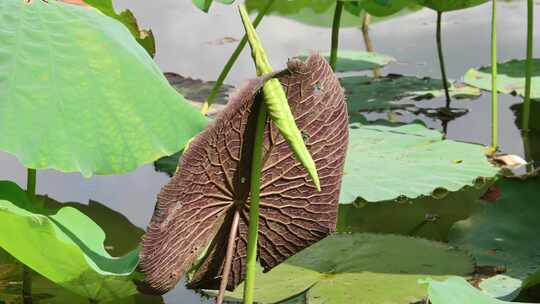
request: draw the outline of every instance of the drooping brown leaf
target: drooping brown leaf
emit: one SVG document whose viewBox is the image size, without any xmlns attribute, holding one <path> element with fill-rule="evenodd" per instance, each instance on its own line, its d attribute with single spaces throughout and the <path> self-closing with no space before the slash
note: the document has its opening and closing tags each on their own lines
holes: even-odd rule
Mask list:
<svg viewBox="0 0 540 304">
<path fill-rule="evenodd" d="M 173 288 L 206 248 L 206 257 L 187 285 L 192 288 L 218 289 L 224 264 L 227 239 L 235 209 L 239 210 L 241 215 L 230 276 L 227 288 L 232 289 L 244 279 L 249 211 L 250 170 L 256 115 L 261 102 L 258 92 L 264 82 L 261 77 L 247 83 L 233 96 L 227 106 L 213 124 L 196 138 L 182 157 L 181 169 L 161 191 L 153 217 L 143 241 L 140 267 L 147 277 L 141 286 L 146 292 L 163 293 Z M 280 77 L 298 126 L 304 135 L 306 144 L 317 165 L 322 191 L 317 192 L 306 171 L 294 157 L 288 145 L 271 122 L 267 122 L 264 141 L 258 253 L 261 264 L 266 272 L 297 252 L 323 238 L 335 229 L 339 194 L 348 137 L 347 113 L 343 90 L 325 60 L 319 55 L 312 55 L 303 63 L 294 60 L 289 63 L 289 71 Z"/>
</svg>

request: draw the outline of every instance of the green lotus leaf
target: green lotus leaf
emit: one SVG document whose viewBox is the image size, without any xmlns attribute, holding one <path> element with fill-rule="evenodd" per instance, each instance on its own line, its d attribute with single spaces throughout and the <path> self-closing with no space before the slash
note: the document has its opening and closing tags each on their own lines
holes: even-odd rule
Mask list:
<svg viewBox="0 0 540 304">
<path fill-rule="evenodd" d="M 84 2 L 100 11 L 104 14 L 110 17 L 115 19 L 123 24 L 131 33 L 137 41 L 148 53 L 152 57 L 154 57 L 156 51 L 155 44 L 155 40 L 153 34 L 151 30 L 143 30 L 139 28 L 138 23 L 133 13 L 129 10 L 122 11 L 120 14 L 116 13 L 111 0 L 84 0 Z"/>
<path fill-rule="evenodd" d="M 197 7 L 203 11 L 206 12 L 208 12 L 212 4 L 213 0 L 192 0 L 192 3 Z M 236 0 L 215 0 L 217 1 L 224 4 L 231 4 Z"/>
<path fill-rule="evenodd" d="M 382 235 L 362 233 L 332 235 L 298 253 L 267 273 L 258 272 L 256 279 L 255 298 L 256 303 L 278 303 L 301 294 L 297 299 L 302 303 L 381 303 L 396 304 L 409 303 L 420 300 L 426 296 L 426 287 L 418 284 L 416 280 L 429 276 L 442 279 L 450 275 L 467 275 L 475 269 L 473 261 L 467 253 L 453 249 L 445 244 L 421 239 L 392 235 Z M 242 300 L 243 285 L 239 285 L 235 291 L 227 294 L 228 300 Z"/>
<path fill-rule="evenodd" d="M 371 52 L 348 50 L 339 50 L 337 60 L 336 68 L 335 72 L 346 72 L 359 71 L 370 70 L 375 68 L 379 68 L 396 61 L 396 59 L 390 56 L 382 54 Z M 325 57 L 328 62 L 329 60 L 330 54 L 327 52 L 321 54 Z M 300 56 L 300 58 L 307 58 L 307 56 Z"/>
<path fill-rule="evenodd" d="M 432 9 L 436 11 L 443 12 L 458 10 L 464 9 L 480 5 L 490 0 L 413 0 L 418 4 Z"/>
<path fill-rule="evenodd" d="M 60 209 L 54 214 L 38 207 L 27 199 L 25 192 L 12 182 L 2 181 L 0 185 L 0 222 L 2 222 L 2 232 L 0 236 L 0 247 L 37 272 L 59 285 L 81 296 L 94 301 L 104 301 L 123 298 L 137 293 L 134 285 L 131 281 L 134 275 L 134 270 L 138 263 L 138 249 L 132 251 L 124 256 L 116 258 L 111 256 L 104 248 L 105 234 L 101 228 L 85 215 L 73 207 L 65 207 Z"/>
<path fill-rule="evenodd" d="M 361 3 L 362 8 L 372 15 L 381 17 L 385 16 L 389 16 L 399 12 L 406 8 L 413 8 L 412 1 L 408 0 L 363 0 Z"/>
<path fill-rule="evenodd" d="M 484 147 L 479 145 L 459 142 L 451 140 L 443 140 L 442 134 L 437 131 L 431 130 L 420 124 L 412 124 L 399 126 L 353 123 L 349 133 L 349 142 L 340 199 L 340 203 L 347 204 L 357 201 L 364 202 L 377 202 L 407 198 L 412 199 L 422 196 L 432 196 L 437 197 L 441 194 L 457 191 L 466 186 L 471 186 L 482 184 L 484 179 L 494 177 L 499 170 L 489 163 L 484 154 Z"/>
<path fill-rule="evenodd" d="M 277 15 L 308 25 L 328 28 L 332 26 L 333 17 L 335 9 L 336 0 L 296 0 L 292 1 L 288 0 L 275 0 L 275 2 L 268 11 L 268 15 Z M 341 18 L 340 27 L 344 28 L 349 27 L 357 27 L 361 21 L 358 14 L 353 14 L 347 10 L 343 10 Z M 247 9 L 250 13 L 254 11 L 260 12 L 267 5 L 269 0 L 246 0 L 245 4 Z"/>
<path fill-rule="evenodd" d="M 478 206 L 478 200 L 485 191 L 490 183 L 485 183 L 484 185 L 471 187 L 466 186 L 458 191 L 442 193 L 442 197 L 422 196 L 414 199 L 398 198 L 393 200 L 374 203 L 363 203 L 358 201 L 354 204 L 340 205 L 338 215 L 337 232 L 363 232 L 399 234 L 425 238 L 440 241 L 447 241 L 449 230 L 455 222 L 468 218 Z"/>
<path fill-rule="evenodd" d="M 66 172 L 80 172 L 84 175 L 124 173 L 164 156 L 177 152 L 184 146 L 185 142 L 203 129 L 207 120 L 171 88 L 155 63 L 124 26 L 94 9 L 52 1 L 33 1 L 29 4 L 18 0 L 4 0 L 0 5 L 0 66 L 0 149 L 15 155 L 28 168 L 51 168 Z"/>
<path fill-rule="evenodd" d="M 422 78 L 395 74 L 390 74 L 384 77 L 376 78 L 365 76 L 352 76 L 340 78 L 340 81 L 346 92 L 349 112 L 381 111 L 395 109 L 399 109 L 414 108 L 417 101 L 439 97 L 444 95 L 444 89 L 441 80 L 426 77 Z M 455 83 L 450 86 L 450 93 L 453 98 L 475 98 L 480 96 L 480 90 L 466 85 Z"/>
<path fill-rule="evenodd" d="M 430 303 L 435 304 L 489 304 L 522 303 L 520 302 L 511 302 L 503 301 L 493 298 L 472 286 L 462 277 L 451 277 L 444 281 L 440 281 L 429 279 L 422 282 L 429 284 L 428 291 Z"/>
<path fill-rule="evenodd" d="M 540 241 L 538 237 L 538 214 L 540 214 L 540 202 L 538 198 L 538 189 L 540 189 L 540 177 L 525 180 L 511 179 L 506 178 L 497 182 L 502 196 L 494 203 L 484 203 L 481 209 L 470 218 L 455 225 L 450 231 L 449 240 L 451 244 L 467 250 L 472 253 L 480 265 L 501 266 L 506 269 L 504 275 L 510 279 L 524 280 L 535 272 L 540 264 Z M 503 296 L 517 295 L 516 290 L 519 286 L 515 284 L 507 284 L 505 292 L 501 291 L 501 284 L 490 284 L 488 280 L 495 280 L 502 282 L 499 278 L 492 278 L 483 282 L 480 287 L 485 289 L 487 293 Z"/>
<path fill-rule="evenodd" d="M 497 90 L 501 93 L 524 96 L 525 94 L 525 66 L 526 60 L 515 60 L 497 64 Z M 491 66 L 488 66 L 477 69 L 469 69 L 464 77 L 465 84 L 466 83 L 484 90 L 491 91 Z M 531 81 L 531 98 L 536 99 L 540 99 L 540 59 L 538 58 L 533 59 L 533 69 Z"/>
</svg>

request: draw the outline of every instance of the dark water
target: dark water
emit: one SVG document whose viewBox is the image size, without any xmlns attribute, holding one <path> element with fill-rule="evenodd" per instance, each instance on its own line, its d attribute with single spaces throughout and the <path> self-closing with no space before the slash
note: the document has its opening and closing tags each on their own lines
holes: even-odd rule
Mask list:
<svg viewBox="0 0 540 304">
<path fill-rule="evenodd" d="M 205 14 L 196 9 L 189 0 L 115 0 L 117 7 L 131 9 L 143 27 L 152 29 L 157 39 L 157 62 L 163 70 L 205 80 L 214 80 L 237 44 L 233 42 L 220 45 L 209 43 L 224 37 L 240 38 L 243 32 L 235 7 L 215 4 L 209 14 Z M 61 201 L 86 202 L 90 199 L 98 201 L 128 217 L 135 225 L 144 228 L 150 219 L 154 206 L 155 198 L 160 188 L 169 179 L 165 174 L 155 173 L 152 165 L 145 165 L 132 173 L 120 176 L 100 176 L 86 179 L 77 174 L 64 174 L 50 170 L 38 171 L 37 193 L 45 193 Z M 440 77 L 435 44 L 435 12 L 425 9 L 418 12 L 373 24 L 370 31 L 375 51 L 396 57 L 399 62 L 382 69 L 382 74 L 393 73 L 423 76 Z M 469 10 L 447 13 L 443 18 L 443 42 L 449 78 L 460 79 L 469 68 L 490 64 L 490 3 Z M 310 26 L 278 16 L 270 16 L 265 18 L 258 29 L 274 67 L 284 66 L 287 59 L 307 50 L 328 51 L 330 43 L 330 28 Z M 490 93 L 485 93 L 476 100 L 455 100 L 451 106 L 470 109 L 468 114 L 451 122 L 448 127 L 448 138 L 488 145 L 490 141 Z M 525 57 L 526 1 L 515 1 L 510 3 L 500 3 L 498 24 L 499 62 L 511 59 Z M 519 131 L 515 125 L 510 105 L 521 102 L 520 98 L 500 94 L 500 118 L 499 143 L 502 151 L 523 156 L 523 146 Z M 24 188 L 26 180 L 26 171 L 13 156 L 0 152 L 0 180 L 13 180 Z M 254 76 L 254 69 L 248 52 L 244 52 L 230 74 L 226 82 L 237 86 L 243 79 Z M 364 46 L 360 27 L 350 27 L 341 30 L 340 47 L 348 49 L 363 50 Z M 165 296 L 166 303 L 207 303 L 198 296 L 181 285 Z M 536 57 L 540 56 L 540 23 L 535 24 Z M 430 127 L 441 129 L 441 122 L 423 117 Z M 436 99 L 424 103 L 430 107 L 443 106 L 443 99 Z M 399 118 L 404 121 L 413 120 L 412 115 Z"/>
</svg>

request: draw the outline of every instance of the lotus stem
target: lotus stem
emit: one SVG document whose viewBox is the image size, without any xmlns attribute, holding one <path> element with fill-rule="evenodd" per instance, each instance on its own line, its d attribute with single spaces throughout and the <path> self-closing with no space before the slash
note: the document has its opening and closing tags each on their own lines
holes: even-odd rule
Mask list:
<svg viewBox="0 0 540 304">
<path fill-rule="evenodd" d="M 338 51 L 339 43 L 339 34 L 341 19 L 343 8 L 344 2 L 338 0 L 336 4 L 333 20 L 331 39 L 331 48 L 330 61 L 330 65 L 333 71 L 337 70 L 336 69 Z"/>
<path fill-rule="evenodd" d="M 522 129 L 525 133 L 529 131 L 530 112 L 530 107 L 531 97 L 530 99 L 531 91 L 532 63 L 533 49 L 533 32 L 534 10 L 534 0 L 528 0 L 527 9 L 527 43 L 526 62 L 525 79 L 526 77 L 525 88 L 525 97 L 522 116 Z"/>
<path fill-rule="evenodd" d="M 263 143 L 264 133 L 267 117 L 267 112 L 264 103 L 260 101 L 258 108 L 257 120 L 252 160 L 251 168 L 250 187 L 249 225 L 248 230 L 247 256 L 246 269 L 246 276 L 244 290 L 244 304 L 252 304 L 254 299 L 254 288 L 257 265 L 257 249 L 258 237 L 259 215 L 260 189 L 261 180 L 262 160 Z"/>
<path fill-rule="evenodd" d="M 234 255 L 234 247 L 239 225 L 240 215 L 240 209 L 235 209 L 232 223 L 229 235 L 226 252 L 225 264 L 220 283 L 220 287 L 218 295 L 216 302 L 218 304 L 222 304 L 224 300 L 225 293 L 231 268 L 233 253 Z"/>
<path fill-rule="evenodd" d="M 32 270 L 27 266 L 23 264 L 23 269 L 22 278 L 23 284 L 22 288 L 23 302 L 25 304 L 32 304 L 32 282 L 31 278 Z M 27 169 L 27 194 L 31 202 L 35 202 L 36 184 L 36 169 Z"/>
<path fill-rule="evenodd" d="M 446 73 L 443 54 L 441 38 L 441 33 L 442 13 L 444 12 L 438 11 L 437 12 L 437 21 L 436 38 L 438 54 L 443 85 L 446 98 L 446 108 L 450 108 L 451 99 L 450 97 L 447 78 Z"/>
<path fill-rule="evenodd" d="M 492 151 L 496 151 L 498 144 L 498 118 L 497 83 L 497 47 L 496 24 L 497 13 L 496 10 L 496 0 L 492 0 L 492 10 L 491 33 L 491 69 L 492 91 L 491 97 L 492 119 L 491 142 Z"/>
<path fill-rule="evenodd" d="M 362 26 L 361 28 L 366 51 L 369 52 L 374 52 L 372 41 L 370 38 L 369 33 L 369 25 L 371 21 L 371 16 L 369 13 L 365 12 L 364 13 L 362 20 Z M 380 77 L 380 70 L 379 68 L 375 68 L 371 71 L 373 72 L 373 77 L 377 78 Z"/>
<path fill-rule="evenodd" d="M 219 91 L 224 81 L 241 53 L 247 42 L 247 35 L 244 35 L 236 48 L 231 56 L 226 63 L 216 81 L 208 97 L 203 104 L 201 111 L 204 114 L 208 113 L 208 111 Z M 255 28 L 257 27 L 273 4 L 274 4 L 275 0 L 268 0 L 267 5 L 261 10 L 252 23 Z"/>
</svg>

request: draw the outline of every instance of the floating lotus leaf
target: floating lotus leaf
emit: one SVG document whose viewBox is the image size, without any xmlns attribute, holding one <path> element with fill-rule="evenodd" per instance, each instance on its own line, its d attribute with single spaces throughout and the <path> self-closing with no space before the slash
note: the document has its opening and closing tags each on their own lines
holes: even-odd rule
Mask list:
<svg viewBox="0 0 540 304">
<path fill-rule="evenodd" d="M 525 94 L 525 68 L 526 60 L 515 60 L 497 64 L 497 90 L 501 93 L 524 96 Z M 469 69 L 464 77 L 465 84 L 466 83 L 484 90 L 491 91 L 491 66 L 488 66 L 477 69 Z M 540 99 L 540 59 L 533 59 L 533 69 L 531 81 L 531 98 L 536 99 Z"/>
<path fill-rule="evenodd" d="M 263 84 L 263 79 L 259 78 L 244 85 L 231 100 L 221 114 L 209 128 L 193 140 L 181 160 L 181 169 L 161 191 L 155 212 L 144 239 L 140 266 L 146 277 L 146 288 L 153 292 L 163 293 L 171 289 L 192 266 L 196 259 L 206 250 L 205 258 L 192 277 L 188 287 L 197 288 L 218 288 L 220 280 L 228 235 L 235 210 L 241 213 L 238 236 L 235 241 L 233 262 L 227 288 L 232 289 L 244 279 L 247 237 L 251 159 L 255 128 L 256 110 L 260 103 L 255 101 L 256 94 Z M 310 153 L 316 161 L 322 189 L 319 193 L 300 163 L 296 161 L 287 143 L 281 136 L 273 123 L 267 123 L 264 141 L 261 188 L 259 240 L 259 259 L 264 269 L 269 270 L 293 254 L 319 240 L 335 229 L 338 199 L 348 134 L 346 109 L 342 89 L 324 58 L 319 55 L 312 55 L 303 63 L 298 64 L 292 73 L 286 71 L 280 80 L 286 91 L 291 109 Z"/>
<path fill-rule="evenodd" d="M 370 70 L 375 68 L 379 68 L 396 61 L 393 57 L 382 54 L 371 52 L 348 50 L 339 50 L 337 60 L 336 68 L 335 72 L 346 72 L 357 71 Z M 328 62 L 329 60 L 329 53 L 323 53 Z M 305 57 L 304 55 L 299 58 Z"/>
<path fill-rule="evenodd" d="M 167 155 L 173 154 L 182 148 L 186 141 L 202 130 L 206 124 L 206 119 L 171 88 L 155 63 L 124 26 L 94 9 L 53 1 L 34 0 L 29 4 L 19 0 L 5 0 L 0 2 L 0 88 L 0 149 L 15 155 L 28 168 L 52 168 L 66 172 L 78 171 L 85 175 L 123 173 Z"/>
<path fill-rule="evenodd" d="M 428 291 L 430 303 L 435 304 L 500 304 L 521 303 L 523 302 L 510 302 L 498 300 L 487 295 L 486 294 L 470 285 L 464 278 L 458 277 L 451 277 L 444 281 L 440 281 L 429 279 L 422 282 L 429 284 Z"/>
<path fill-rule="evenodd" d="M 444 12 L 464 9 L 472 7 L 482 4 L 490 0 L 413 0 L 418 4 L 432 9 L 440 12 Z"/>
<path fill-rule="evenodd" d="M 69 207 L 60 208 L 57 213 L 51 215 L 49 210 L 41 209 L 27 199 L 25 192 L 12 182 L 2 181 L 0 185 L 0 221 L 2 225 L 2 232 L 0 236 L 0 247 L 37 272 L 63 287 L 88 299 L 96 301 L 104 301 L 123 298 L 137 293 L 136 288 L 131 281 L 133 272 L 138 262 L 138 250 L 133 251 L 122 257 L 116 258 L 109 255 L 103 245 L 105 238 L 104 231 L 90 219 L 76 209 Z"/>
<path fill-rule="evenodd" d="M 182 95 L 187 99 L 195 103 L 200 107 L 208 97 L 216 81 L 205 81 L 184 77 L 175 73 L 165 73 L 165 76 L 171 85 Z M 234 87 L 229 85 L 223 84 L 220 88 L 213 102 L 208 115 L 213 116 L 224 107 L 227 102 L 230 93 Z"/>
<path fill-rule="evenodd" d="M 426 77 L 420 78 L 413 76 L 407 76 L 396 74 L 390 74 L 386 76 L 378 78 L 364 76 L 353 76 L 340 78 L 340 82 L 346 91 L 349 112 L 381 111 L 395 109 L 402 109 L 415 107 L 415 103 L 420 100 L 430 99 L 444 95 L 444 89 L 441 80 Z M 472 87 L 455 83 L 450 86 L 450 93 L 453 98 L 475 98 L 480 96 L 480 90 Z"/>
<path fill-rule="evenodd" d="M 392 235 L 382 235 L 362 233 L 332 235 L 293 256 L 282 264 L 267 273 L 257 273 L 254 291 L 255 301 L 260 304 L 281 302 L 299 294 L 304 294 L 305 301 L 299 303 L 347 303 L 370 304 L 380 303 L 393 304 L 413 303 L 426 297 L 426 286 L 417 284 L 417 280 L 429 276 L 434 278 L 443 279 L 450 275 L 467 275 L 475 269 L 473 259 L 465 252 L 453 249 L 445 244 L 421 239 Z M 239 285 L 234 292 L 227 294 L 227 299 L 234 301 L 242 301 L 243 285 Z"/>
<path fill-rule="evenodd" d="M 355 123 L 351 125 L 346 162 L 340 199 L 340 203 L 345 204 L 356 202 L 377 202 L 407 198 L 412 199 L 422 196 L 432 196 L 437 197 L 443 194 L 460 190 L 465 186 L 482 185 L 485 178 L 493 178 L 499 170 L 489 163 L 484 153 L 484 147 L 479 145 L 459 142 L 451 140 L 444 140 L 442 134 L 437 131 L 429 129 L 420 124 L 414 124 L 395 126 L 376 125 Z"/>
<path fill-rule="evenodd" d="M 486 191 L 488 183 L 477 187 L 471 187 L 467 186 L 455 192 L 441 193 L 443 197 L 421 196 L 415 199 L 397 198 L 393 200 L 373 203 L 343 204 L 339 206 L 337 232 L 366 232 L 399 234 L 425 238 L 440 241 L 447 241 L 449 230 L 455 222 L 468 218 L 478 206 L 478 198 Z"/>
<path fill-rule="evenodd" d="M 540 200 L 538 200 L 538 189 L 540 189 L 540 178 L 531 178 L 525 181 L 509 179 L 500 180 L 497 184 L 501 191 L 501 198 L 494 203 L 485 203 L 482 209 L 467 220 L 457 223 L 450 232 L 449 238 L 451 244 L 467 250 L 473 254 L 480 265 L 502 266 L 507 270 L 503 275 L 514 279 L 523 280 L 534 273 L 540 264 L 540 242 L 538 236 L 538 214 L 540 214 Z M 513 284 L 509 284 L 505 294 L 510 295 L 515 294 L 517 286 Z M 490 284 L 480 286 L 486 289 L 488 293 L 501 294 L 501 291 L 491 292 Z"/>
</svg>

